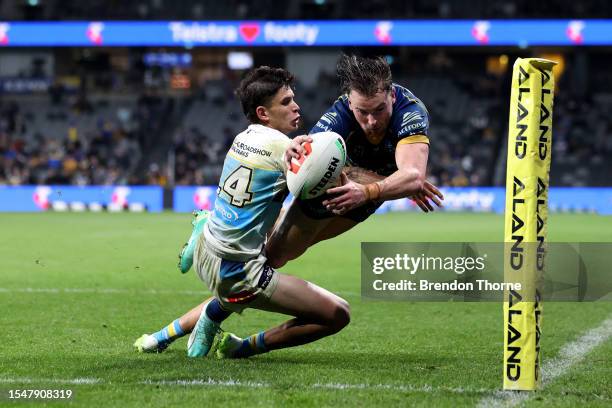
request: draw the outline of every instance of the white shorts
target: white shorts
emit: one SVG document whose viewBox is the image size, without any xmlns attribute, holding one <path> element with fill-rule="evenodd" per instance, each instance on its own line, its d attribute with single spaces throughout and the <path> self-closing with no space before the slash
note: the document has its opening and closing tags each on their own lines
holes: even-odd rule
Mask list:
<svg viewBox="0 0 612 408">
<path fill-rule="evenodd" d="M 226 310 L 240 313 L 247 307 L 255 308 L 259 305 L 267 303 L 276 289 L 278 282 L 278 273 L 267 264 L 267 259 L 263 252 L 256 257 L 243 262 L 226 260 L 216 255 L 209 250 L 205 242 L 204 234 L 200 234 L 194 253 L 194 265 L 197 273 Z"/>
</svg>

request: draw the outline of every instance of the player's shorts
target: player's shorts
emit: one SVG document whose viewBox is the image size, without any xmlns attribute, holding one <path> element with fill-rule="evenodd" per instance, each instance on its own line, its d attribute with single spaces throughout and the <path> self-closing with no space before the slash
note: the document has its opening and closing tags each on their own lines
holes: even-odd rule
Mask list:
<svg viewBox="0 0 612 408">
<path fill-rule="evenodd" d="M 207 246 L 205 242 L 204 234 L 201 234 L 195 248 L 194 255 L 194 263 L 197 274 L 205 282 L 212 293 L 226 310 L 240 313 L 246 308 L 264 304 L 270 299 L 277 286 L 279 277 L 277 272 L 267 264 L 267 259 L 263 252 L 256 257 L 245 261 L 233 261 L 224 259 L 214 254 Z"/>
<path fill-rule="evenodd" d="M 298 204 L 303 213 L 310 218 L 319 220 L 336 216 L 338 216 L 350 219 L 356 222 L 363 222 L 370 216 L 375 213 L 378 208 L 383 204 L 383 201 L 378 202 L 370 202 L 364 205 L 349 211 L 344 214 L 340 215 L 333 214 L 333 213 L 326 209 L 322 202 L 330 197 L 325 194 L 316 198 L 305 200 L 298 199 Z"/>
</svg>

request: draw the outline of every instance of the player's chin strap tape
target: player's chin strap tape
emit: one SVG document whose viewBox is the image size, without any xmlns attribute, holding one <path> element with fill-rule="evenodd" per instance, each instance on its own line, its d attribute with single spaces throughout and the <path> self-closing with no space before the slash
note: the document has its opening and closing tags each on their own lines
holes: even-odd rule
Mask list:
<svg viewBox="0 0 612 408">
<path fill-rule="evenodd" d="M 380 198 L 381 188 L 379 182 L 376 182 L 365 185 L 365 189 L 364 194 L 365 192 L 366 201 L 375 201 L 379 199 Z"/>
</svg>

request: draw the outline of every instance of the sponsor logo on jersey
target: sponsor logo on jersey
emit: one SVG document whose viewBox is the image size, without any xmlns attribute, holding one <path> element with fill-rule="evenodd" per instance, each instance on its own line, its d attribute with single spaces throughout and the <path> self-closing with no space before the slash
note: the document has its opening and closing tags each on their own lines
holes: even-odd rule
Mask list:
<svg viewBox="0 0 612 408">
<path fill-rule="evenodd" d="M 401 127 L 403 127 L 407 125 L 407 124 L 418 120 L 422 120 L 423 118 L 420 112 L 416 111 L 412 111 L 414 112 L 407 112 L 403 114 L 402 120 Z"/>
<path fill-rule="evenodd" d="M 314 126 L 321 129 L 324 131 L 328 131 L 330 128 L 330 126 L 324 124 L 320 121 Z"/>
<path fill-rule="evenodd" d="M 260 276 L 257 286 L 261 288 L 263 291 L 268 286 L 272 279 L 273 275 L 275 271 L 268 265 L 264 265 L 263 270 Z"/>
<path fill-rule="evenodd" d="M 224 221 L 231 222 L 238 220 L 239 217 L 236 211 L 222 204 L 221 200 L 216 200 L 215 203 L 215 213 L 220 216 L 220 218 L 224 220 Z"/>
<path fill-rule="evenodd" d="M 417 130 L 424 129 L 426 125 L 424 121 L 417 123 L 408 125 L 404 127 L 400 130 L 398 134 L 401 136 L 407 133 Z"/>
<path fill-rule="evenodd" d="M 242 156 L 247 157 L 249 156 L 249 152 L 258 155 L 266 157 L 271 157 L 272 152 L 264 149 L 253 146 L 248 145 L 244 143 L 235 140 L 231 148 L 232 151 Z"/>
<path fill-rule="evenodd" d="M 337 123 L 337 113 L 335 112 L 326 112 L 321 118 L 319 122 L 323 121 L 329 124 L 329 125 L 333 125 Z"/>
</svg>

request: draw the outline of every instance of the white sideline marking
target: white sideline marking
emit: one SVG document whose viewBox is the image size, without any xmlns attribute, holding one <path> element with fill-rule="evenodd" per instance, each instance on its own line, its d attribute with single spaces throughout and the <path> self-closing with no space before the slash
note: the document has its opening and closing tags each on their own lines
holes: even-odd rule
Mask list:
<svg viewBox="0 0 612 408">
<path fill-rule="evenodd" d="M 97 378 L 83 378 L 65 379 L 43 378 L 26 378 L 0 378 L 0 383 L 24 383 L 33 384 L 44 383 L 67 384 L 99 384 L 104 382 Z"/>
<path fill-rule="evenodd" d="M 553 382 L 559 377 L 567 373 L 572 366 L 579 362 L 596 347 L 605 342 L 612 337 L 612 316 L 610 316 L 598 326 L 590 330 L 574 341 L 564 345 L 559 352 L 558 356 L 550 360 L 545 361 L 542 365 L 542 388 Z M 494 394 L 483 399 L 479 402 L 478 407 L 513 407 L 527 400 L 536 394 L 529 391 L 497 391 Z"/>
<path fill-rule="evenodd" d="M 264 383 L 247 381 L 243 382 L 239 380 L 235 380 L 231 379 L 227 380 L 216 380 L 212 378 L 209 378 L 205 380 L 200 380 L 196 379 L 192 380 L 161 380 L 159 381 L 147 380 L 140 382 L 140 384 L 151 385 L 190 386 L 209 386 L 236 387 L 259 388 L 267 388 L 271 385 Z"/>
<path fill-rule="evenodd" d="M 542 388 L 553 382 L 558 378 L 563 375 L 574 365 L 580 361 L 595 348 L 612 337 L 612 316 L 610 316 L 597 327 L 590 330 L 574 341 L 563 346 L 556 358 L 544 362 L 542 369 Z M 427 393 L 439 391 L 455 393 L 480 393 L 490 391 L 486 389 L 476 389 L 434 386 L 428 385 L 376 384 L 316 383 L 305 387 L 313 389 L 354 390 L 389 390 L 407 392 L 422 392 Z M 262 388 L 272 388 L 273 384 L 258 382 L 234 380 L 216 380 L 212 378 L 203 380 L 199 379 L 189 380 L 164 380 L 158 381 L 146 380 L 139 384 L 152 385 L 185 386 L 208 386 Z M 477 407 L 512 407 L 524 402 L 535 394 L 531 392 L 503 391 L 498 391 L 480 401 Z M 106 384 L 104 380 L 96 378 L 78 378 L 70 379 L 26 378 L 0 378 L 0 383 L 31 383 L 35 384 L 44 383 L 69 384 Z"/>
<path fill-rule="evenodd" d="M 406 392 L 424 392 L 426 393 L 438 391 L 442 391 L 454 393 L 464 393 L 468 392 L 472 393 L 482 393 L 490 390 L 484 388 L 478 389 L 473 389 L 457 387 L 447 387 L 441 386 L 421 385 L 421 386 L 397 384 L 351 384 L 333 383 L 321 384 L 317 383 L 312 385 L 311 388 L 320 388 L 342 390 L 353 390 L 357 389 L 372 390 L 386 390 Z"/>
<path fill-rule="evenodd" d="M 405 392 L 417 392 L 430 393 L 440 391 L 460 394 L 470 392 L 477 393 L 481 393 L 489 391 L 489 389 L 471 389 L 439 386 L 423 385 L 419 386 L 398 384 L 355 384 L 333 383 L 315 383 L 301 388 L 316 389 L 323 389 L 347 391 L 356 390 L 387 390 Z M 231 379 L 227 380 L 217 380 L 210 377 L 206 379 L 178 380 L 144 380 L 138 384 L 149 385 L 174 386 L 181 386 L 185 387 L 194 386 L 231 387 L 260 388 L 271 388 L 276 385 L 262 382 L 244 381 Z M 16 383 L 39 384 L 49 383 L 60 384 L 93 384 L 100 385 L 108 383 L 101 379 L 93 378 L 56 379 L 44 378 L 26 378 L 0 378 L 0 383 Z"/>
<path fill-rule="evenodd" d="M 332 383 L 314 383 L 316 384 L 302 386 L 301 388 L 316 389 L 349 390 L 387 390 L 407 392 L 423 392 L 427 393 L 439 391 L 443 391 L 455 393 L 478 392 L 486 392 L 490 389 L 470 389 L 434 386 L 428 385 L 417 386 L 397 384 L 354 384 Z M 147 380 L 139 383 L 149 385 L 182 386 L 233 386 L 253 388 L 270 388 L 275 385 L 266 383 L 235 380 L 231 380 L 222 381 L 209 378 L 205 380 L 163 380 L 157 381 Z"/>
<path fill-rule="evenodd" d="M 331 383 L 322 384 L 317 383 L 304 387 L 312 389 L 353 390 L 387 390 L 409 392 L 423 392 L 428 393 L 438 391 L 444 391 L 456 393 L 475 392 L 484 392 L 488 389 L 472 390 L 460 388 L 440 387 L 435 387 L 428 385 L 419 386 L 388 384 L 353 384 Z M 196 386 L 229 387 L 262 388 L 271 388 L 275 385 L 269 383 L 237 380 L 232 379 L 226 380 L 217 380 L 210 377 L 206 379 L 178 380 L 145 380 L 138 384 L 149 385 L 174 386 L 185 386 L 183 387 Z M 104 384 L 107 382 L 97 378 L 54 379 L 44 378 L 29 378 L 0 378 L 0 383 L 16 383 L 39 384 L 44 383 L 67 384 Z"/>
<path fill-rule="evenodd" d="M 460 394 L 468 392 L 482 393 L 490 390 L 488 388 L 472 389 L 434 386 L 430 385 L 424 385 L 418 386 L 399 384 L 353 384 L 331 383 L 323 384 L 318 383 L 309 385 L 303 385 L 299 388 L 342 390 L 386 390 L 408 392 L 425 392 L 427 393 L 441 391 L 450 392 Z M 163 380 L 159 381 L 145 380 L 139 384 L 154 385 L 183 386 L 211 386 L 261 388 L 273 388 L 273 384 L 248 381 L 244 382 L 237 380 L 233 380 L 221 381 L 210 378 L 206 380 Z"/>
</svg>

